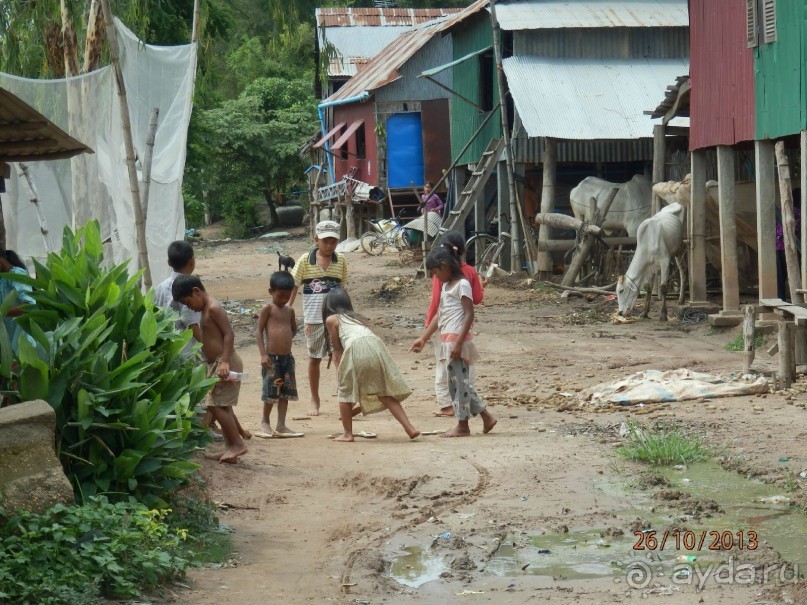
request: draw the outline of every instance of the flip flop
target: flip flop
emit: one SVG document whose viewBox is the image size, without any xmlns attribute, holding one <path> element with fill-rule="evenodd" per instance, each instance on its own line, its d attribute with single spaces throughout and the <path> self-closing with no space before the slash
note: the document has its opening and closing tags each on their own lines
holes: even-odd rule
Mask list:
<svg viewBox="0 0 807 605">
<path fill-rule="evenodd" d="M 421 432 L 421 436 L 425 436 L 438 435 L 445 433 L 446 432 L 443 428 L 443 430 L 437 430 L 423 431 Z"/>
<path fill-rule="evenodd" d="M 262 432 L 255 432 L 253 435 L 258 438 L 265 439 L 269 439 L 273 438 L 273 434 L 264 432 L 260 431 Z"/>
<path fill-rule="evenodd" d="M 435 412 L 432 414 L 436 417 L 448 417 L 452 418 L 456 416 L 455 415 L 454 413 Z"/>
<path fill-rule="evenodd" d="M 304 436 L 304 433 L 295 432 L 289 433 L 284 433 L 275 431 L 271 434 L 273 438 L 299 438 Z"/>
<path fill-rule="evenodd" d="M 354 433 L 354 437 L 360 437 L 368 439 L 373 439 L 377 437 L 376 433 L 365 431 L 359 431 L 361 432 Z M 328 439 L 334 439 L 338 437 L 341 437 L 343 433 L 337 433 L 333 434 L 326 435 Z"/>
</svg>

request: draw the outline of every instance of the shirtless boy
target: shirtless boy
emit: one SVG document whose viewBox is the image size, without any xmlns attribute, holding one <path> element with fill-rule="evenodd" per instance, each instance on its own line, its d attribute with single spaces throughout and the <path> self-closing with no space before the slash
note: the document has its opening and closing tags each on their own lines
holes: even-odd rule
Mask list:
<svg viewBox="0 0 807 605">
<path fill-rule="evenodd" d="M 263 385 L 262 390 L 263 412 L 261 437 L 303 437 L 302 433 L 295 432 L 286 425 L 286 416 L 288 408 L 288 400 L 298 400 L 295 373 L 295 362 L 292 352 L 292 339 L 297 330 L 297 325 L 294 310 L 287 304 L 294 288 L 294 279 L 290 273 L 283 271 L 277 271 L 270 276 L 269 291 L 273 301 L 263 307 L 259 316 L 256 335 L 257 344 L 261 359 Z M 277 403 L 277 420 L 275 430 L 271 428 L 270 415 L 276 399 Z"/>
<path fill-rule="evenodd" d="M 231 381 L 227 380 L 230 371 L 243 372 L 243 364 L 234 349 L 234 334 L 226 313 L 217 300 L 207 294 L 199 278 L 193 275 L 178 275 L 172 286 L 173 298 L 194 311 L 201 312 L 202 351 L 209 367 L 209 376 L 215 374 L 220 380 L 212 389 L 209 399 L 209 408 L 222 430 L 224 436 L 225 450 L 222 454 L 206 454 L 206 457 L 233 464 L 237 463 L 239 457 L 248 451 L 239 431 L 239 425 L 233 409 L 237 403 L 240 389 L 240 381 Z"/>
</svg>

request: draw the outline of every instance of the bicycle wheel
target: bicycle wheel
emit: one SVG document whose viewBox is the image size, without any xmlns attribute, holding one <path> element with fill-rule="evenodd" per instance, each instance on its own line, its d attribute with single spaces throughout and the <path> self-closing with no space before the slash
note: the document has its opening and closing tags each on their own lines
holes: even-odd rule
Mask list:
<svg viewBox="0 0 807 605">
<path fill-rule="evenodd" d="M 371 255 L 381 255 L 387 243 L 385 237 L 373 231 L 362 234 L 360 241 L 361 246 L 364 251 Z"/>
<path fill-rule="evenodd" d="M 476 266 L 481 258 L 483 253 L 488 247 L 497 243 L 497 239 L 487 234 L 478 234 L 473 236 L 466 241 L 466 262 L 472 266 Z"/>
<path fill-rule="evenodd" d="M 476 269 L 481 278 L 486 278 L 491 265 L 498 262 L 503 246 L 504 242 L 500 242 L 494 241 L 494 243 L 488 246 L 483 252 L 478 263 L 476 265 Z"/>
</svg>

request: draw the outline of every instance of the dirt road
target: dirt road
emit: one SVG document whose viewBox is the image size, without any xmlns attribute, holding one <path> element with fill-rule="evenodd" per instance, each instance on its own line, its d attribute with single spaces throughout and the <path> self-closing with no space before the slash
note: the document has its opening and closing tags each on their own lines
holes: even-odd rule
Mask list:
<svg viewBox="0 0 807 605">
<path fill-rule="evenodd" d="M 493 281 L 477 311 L 476 340 L 484 359 L 478 367 L 478 388 L 499 421 L 493 433 L 481 435 L 481 420 L 471 420 L 472 437 L 454 440 L 425 435 L 412 443 L 388 413 L 357 420 L 357 429 L 377 433 L 378 437 L 340 445 L 325 437 L 340 430 L 333 368 L 323 372 L 323 415 L 305 418 L 308 402 L 304 341 L 295 339 L 301 401 L 290 403 L 290 427 L 306 434 L 300 439 L 250 440 L 248 454 L 236 467 L 199 459 L 214 499 L 221 504 L 220 521 L 235 528 L 236 566 L 191 571 L 185 588 L 175 587 L 170 602 L 203 605 L 278 603 L 514 603 L 603 604 L 635 599 L 668 604 L 807 603 L 803 586 L 773 576 L 742 582 L 733 569 L 727 582 L 711 576 L 700 585 L 693 573 L 671 577 L 676 556 L 698 556 L 715 576 L 720 564 L 772 566 L 780 562 L 761 519 L 786 516 L 785 534 L 806 530 L 803 514 L 761 504 L 758 517 L 732 515 L 733 505 L 698 494 L 688 504 L 675 498 L 676 487 L 699 484 L 682 469 L 665 496 L 658 494 L 664 481 L 616 455 L 622 423 L 629 417 L 648 423 L 666 419 L 704 438 L 740 485 L 723 491 L 744 492 L 744 484 L 802 502 L 800 472 L 806 469 L 804 382 L 790 392 L 600 411 L 580 406 L 574 394 L 584 387 L 617 380 L 639 370 L 684 368 L 713 373 L 740 372 L 743 354 L 724 350 L 737 331 L 715 332 L 705 325 L 648 321 L 613 326 L 609 318 L 617 303 L 603 300 L 561 302 L 557 293 L 531 289 L 520 276 Z M 360 251 L 348 254 L 351 293 L 356 309 L 370 318 L 415 391 L 404 407 L 420 431 L 449 430 L 452 420 L 433 417 L 433 352 L 409 353 L 409 346 L 419 333 L 428 301 L 429 283 L 414 279 L 414 267 L 401 267 L 392 254 L 372 258 Z M 259 430 L 261 412 L 259 359 L 254 339 L 255 315 L 265 300 L 269 273 L 277 267 L 277 251 L 297 257 L 310 245 L 305 235 L 285 239 L 219 243 L 197 247 L 197 272 L 213 295 L 228 303 L 236 333 L 236 345 L 253 379 L 243 385 L 237 414 L 247 429 Z M 732 553 L 696 548 L 634 550 L 639 530 L 674 533 L 716 531 L 733 535 Z M 759 531 L 759 549 L 736 548 L 752 529 Z M 631 562 L 652 575 L 646 580 L 626 577 Z M 772 368 L 776 359 L 761 355 L 754 368 Z M 769 485 L 744 480 L 745 475 L 763 477 Z M 704 490 L 717 481 L 703 479 Z M 787 550 L 786 537 L 776 548 Z"/>
</svg>

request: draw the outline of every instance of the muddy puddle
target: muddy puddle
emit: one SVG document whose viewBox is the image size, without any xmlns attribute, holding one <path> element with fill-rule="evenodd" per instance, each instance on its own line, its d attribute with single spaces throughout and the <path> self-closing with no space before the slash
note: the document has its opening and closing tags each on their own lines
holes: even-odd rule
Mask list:
<svg viewBox="0 0 807 605">
<path fill-rule="evenodd" d="M 629 569 L 637 565 L 651 565 L 656 577 L 680 578 L 696 572 L 682 567 L 719 565 L 729 560 L 729 549 L 738 561 L 756 562 L 756 548 L 766 542 L 787 562 L 807 571 L 807 542 L 798 538 L 807 534 L 807 516 L 790 507 L 787 493 L 777 487 L 750 480 L 723 469 L 714 461 L 681 468 L 663 468 L 656 471 L 658 485 L 644 490 L 636 480 L 603 479 L 597 488 L 626 504 L 619 510 L 613 510 L 608 527 L 575 527 L 563 533 L 540 529 L 530 532 L 513 532 L 500 540 L 487 535 L 489 557 L 476 559 L 474 573 L 515 579 L 528 576 L 557 580 L 582 580 L 594 578 L 624 578 Z M 423 544 L 399 549 L 391 557 L 390 576 L 400 584 L 416 588 L 450 574 L 460 553 L 440 547 L 434 536 L 425 536 Z M 482 537 L 454 536 L 472 541 Z"/>
</svg>

